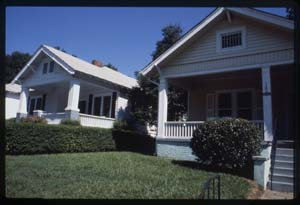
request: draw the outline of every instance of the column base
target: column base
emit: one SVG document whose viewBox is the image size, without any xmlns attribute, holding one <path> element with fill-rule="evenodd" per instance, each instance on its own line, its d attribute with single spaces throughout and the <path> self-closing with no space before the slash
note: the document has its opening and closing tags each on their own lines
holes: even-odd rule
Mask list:
<svg viewBox="0 0 300 205">
<path fill-rule="evenodd" d="M 65 117 L 66 119 L 75 120 L 79 120 L 79 111 L 75 110 L 65 110 Z"/>
</svg>

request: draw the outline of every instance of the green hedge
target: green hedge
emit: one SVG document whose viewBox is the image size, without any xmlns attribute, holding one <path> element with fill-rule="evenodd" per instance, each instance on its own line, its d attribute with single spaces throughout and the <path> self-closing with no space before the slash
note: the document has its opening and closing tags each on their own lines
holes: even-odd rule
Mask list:
<svg viewBox="0 0 300 205">
<path fill-rule="evenodd" d="M 85 152 L 108 151 L 115 150 L 115 143 L 112 137 L 111 129 L 92 128 L 76 126 L 56 125 L 49 125 L 29 123 L 6 123 L 6 153 L 11 155 L 26 154 L 62 153 L 73 152 Z"/>
<path fill-rule="evenodd" d="M 150 155 L 154 155 L 155 153 L 155 138 L 152 137 L 148 135 L 142 134 L 132 131 L 125 130 L 119 129 L 113 129 L 112 131 L 113 139 L 115 140 L 116 148 L 117 150 L 124 151 L 128 151 L 137 152 Z"/>
</svg>

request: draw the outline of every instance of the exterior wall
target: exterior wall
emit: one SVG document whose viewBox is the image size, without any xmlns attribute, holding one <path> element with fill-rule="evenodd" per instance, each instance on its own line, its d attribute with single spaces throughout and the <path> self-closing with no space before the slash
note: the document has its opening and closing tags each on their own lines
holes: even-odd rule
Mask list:
<svg viewBox="0 0 300 205">
<path fill-rule="evenodd" d="M 43 74 L 43 65 L 44 63 L 48 63 L 48 71 L 49 69 L 49 64 L 52 60 L 48 57 L 44 57 L 46 58 L 42 59 L 37 68 L 36 71 L 26 75 L 24 82 L 22 84 L 25 86 L 36 86 L 48 84 L 58 82 L 65 80 L 69 80 L 70 79 L 70 75 L 65 71 L 56 63 L 54 63 L 54 71 L 51 73 L 49 73 Z"/>
<path fill-rule="evenodd" d="M 260 76 L 249 78 L 245 77 L 242 72 L 240 74 L 240 79 L 238 75 L 234 78 L 228 79 L 221 79 L 222 75 L 217 75 L 221 78 L 217 80 L 212 79 L 210 80 L 203 80 L 197 84 L 191 89 L 189 105 L 189 121 L 202 121 L 206 120 L 206 95 L 209 93 L 214 93 L 217 91 L 241 89 L 253 89 L 256 97 L 254 100 L 254 110 L 257 107 L 262 107 L 262 102 L 260 101 L 261 97 L 261 82 L 259 78 Z M 254 113 L 254 119 L 261 119 L 262 112 L 255 115 Z"/>
<path fill-rule="evenodd" d="M 173 159 L 180 160 L 184 160 L 193 161 L 197 158 L 192 154 L 192 150 L 189 145 L 190 144 L 190 140 L 177 140 L 165 139 L 157 138 L 156 141 L 156 150 L 157 156 L 175 158 Z"/>
<path fill-rule="evenodd" d="M 266 63 L 271 63 L 283 61 L 293 61 L 293 32 L 288 32 L 266 25 L 252 21 L 233 15 L 232 22 L 230 25 L 224 15 L 224 19 L 214 26 L 208 31 L 202 35 L 198 34 L 199 35 L 196 40 L 192 41 L 190 45 L 187 45 L 162 66 L 161 66 L 163 74 L 168 77 L 177 74 L 189 75 L 189 73 L 200 72 L 205 72 L 213 70 L 228 69 L 239 66 L 256 65 Z M 228 29 L 246 26 L 246 48 L 229 51 L 217 52 L 216 43 L 216 33 L 224 29 Z"/>
<path fill-rule="evenodd" d="M 5 103 L 5 119 L 14 118 L 16 117 L 17 112 L 19 108 L 19 94 L 12 93 L 6 92 Z"/>
</svg>

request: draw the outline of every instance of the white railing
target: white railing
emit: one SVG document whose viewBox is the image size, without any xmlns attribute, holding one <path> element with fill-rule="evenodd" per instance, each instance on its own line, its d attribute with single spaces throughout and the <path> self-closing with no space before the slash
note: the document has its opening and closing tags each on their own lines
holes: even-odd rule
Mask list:
<svg viewBox="0 0 300 205">
<path fill-rule="evenodd" d="M 165 137 L 174 138 L 192 138 L 194 130 L 201 124 L 205 122 L 203 121 L 188 121 L 184 122 L 168 121 L 170 122 L 165 122 L 164 127 L 164 133 Z M 262 131 L 263 134 L 264 132 L 264 124 L 263 120 L 254 120 L 250 122 L 252 123 Z"/>
<path fill-rule="evenodd" d="M 165 137 L 176 138 L 192 138 L 194 130 L 201 124 L 204 122 L 202 121 L 194 121 L 178 122 L 175 121 L 171 122 L 165 122 L 164 129 Z"/>
<path fill-rule="evenodd" d="M 262 120 L 253 120 L 249 122 L 253 123 L 253 125 L 254 125 L 261 130 L 262 134 L 262 138 L 264 138 L 264 121 Z"/>
<path fill-rule="evenodd" d="M 61 120 L 64 119 L 65 119 L 65 114 L 64 112 L 56 113 L 44 113 L 46 112 L 42 113 L 42 117 L 46 119 L 49 125 L 50 124 L 60 124 Z"/>
<path fill-rule="evenodd" d="M 114 123 L 115 119 L 111 118 L 97 116 L 84 114 L 80 113 L 79 116 L 81 125 L 84 126 L 94 127 L 107 128 L 112 128 L 113 126 L 113 121 Z"/>
</svg>

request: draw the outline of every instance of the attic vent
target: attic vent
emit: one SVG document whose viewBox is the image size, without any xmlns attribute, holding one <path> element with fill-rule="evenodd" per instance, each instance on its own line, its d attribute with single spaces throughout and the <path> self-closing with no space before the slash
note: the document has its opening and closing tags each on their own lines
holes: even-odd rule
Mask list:
<svg viewBox="0 0 300 205">
<path fill-rule="evenodd" d="M 223 34 L 222 35 L 222 48 L 227 48 L 231 47 L 240 46 L 242 45 L 242 32 L 233 32 L 235 33 Z"/>
</svg>

